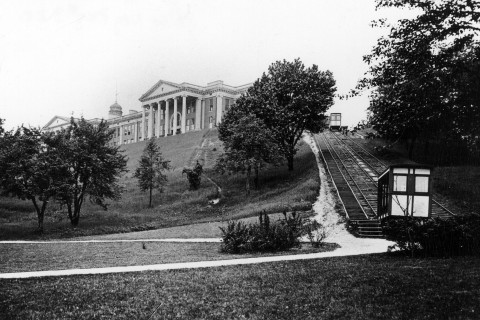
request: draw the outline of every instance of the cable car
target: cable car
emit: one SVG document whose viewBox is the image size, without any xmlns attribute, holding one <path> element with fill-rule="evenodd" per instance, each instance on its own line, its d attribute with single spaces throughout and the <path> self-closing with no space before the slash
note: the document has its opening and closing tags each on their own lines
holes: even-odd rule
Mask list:
<svg viewBox="0 0 480 320">
<path fill-rule="evenodd" d="M 428 166 L 407 164 L 397 164 L 389 167 L 378 179 L 377 215 L 381 219 L 391 216 L 407 216 L 427 218 L 431 216 L 432 198 L 432 183 L 431 178 L 432 168 Z"/>
<path fill-rule="evenodd" d="M 329 129 L 332 130 L 339 130 L 341 126 L 341 113 L 331 113 L 329 119 Z"/>
</svg>

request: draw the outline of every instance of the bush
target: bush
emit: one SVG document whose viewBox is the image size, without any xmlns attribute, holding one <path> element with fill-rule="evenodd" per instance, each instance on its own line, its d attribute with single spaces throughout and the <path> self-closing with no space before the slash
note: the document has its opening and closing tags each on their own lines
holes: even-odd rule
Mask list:
<svg viewBox="0 0 480 320">
<path fill-rule="evenodd" d="M 304 227 L 306 234 L 312 246 L 312 247 L 317 248 L 321 247 L 324 243 L 325 238 L 327 237 L 327 232 L 324 226 L 319 223 L 318 221 L 314 220 L 309 223 L 307 223 Z"/>
<path fill-rule="evenodd" d="M 284 218 L 272 224 L 268 215 L 263 210 L 259 217 L 259 223 L 253 224 L 247 224 L 240 222 L 229 221 L 226 228 L 221 228 L 223 241 L 220 252 L 231 253 L 260 252 L 268 252 L 285 251 L 295 247 L 301 247 L 300 239 L 305 233 L 305 226 L 309 223 L 309 219 L 304 219 L 294 211 L 290 216 L 284 211 Z"/>
<path fill-rule="evenodd" d="M 480 215 L 476 214 L 468 214 L 470 215 L 455 216 L 448 219 L 431 218 L 427 219 L 423 219 L 408 217 L 391 217 L 386 220 L 383 227 L 383 231 L 387 239 L 396 242 L 396 245 L 391 248 L 406 252 L 412 255 L 419 254 L 430 256 L 438 256 L 445 257 L 465 255 L 480 255 Z"/>
<path fill-rule="evenodd" d="M 201 181 L 201 176 L 203 172 L 203 167 L 197 160 L 196 164 L 193 169 L 188 168 L 184 168 L 181 175 L 186 174 L 190 185 L 190 189 L 192 190 L 196 190 L 199 188 Z"/>
</svg>

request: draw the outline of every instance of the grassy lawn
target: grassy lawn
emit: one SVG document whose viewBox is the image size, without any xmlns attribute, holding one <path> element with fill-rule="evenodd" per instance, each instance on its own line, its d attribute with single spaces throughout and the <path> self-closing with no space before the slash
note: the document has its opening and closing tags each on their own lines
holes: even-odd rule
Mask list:
<svg viewBox="0 0 480 320">
<path fill-rule="evenodd" d="M 277 255 L 314 253 L 334 250 L 338 245 L 328 243 L 317 249 L 305 244 L 300 248 L 295 248 L 289 251 L 276 253 L 249 254 L 235 255 L 219 253 L 220 243 L 173 243 L 147 242 L 97 243 L 71 243 L 49 244 L 0 244 L 0 273 L 71 269 L 78 268 L 93 268 L 140 265 L 222 260 Z"/>
<path fill-rule="evenodd" d="M 51 203 L 45 219 L 45 235 L 41 236 L 35 234 L 36 224 L 36 215 L 30 202 L 6 198 L 0 198 L 0 239 L 34 239 L 65 238 L 82 236 L 121 233 L 157 229 L 203 222 L 211 222 L 255 216 L 262 210 L 273 213 L 285 210 L 309 210 L 318 193 L 318 172 L 314 156 L 307 144 L 300 142 L 295 162 L 296 169 L 289 173 L 286 166 L 265 168 L 260 174 L 260 189 L 252 191 L 250 198 L 244 195 L 244 175 L 220 175 L 212 170 L 216 159 L 222 151 L 222 146 L 217 136 L 216 129 L 158 139 L 164 157 L 172 161 L 173 170 L 168 173 L 169 182 L 163 193 L 154 193 L 153 208 L 148 208 L 148 194 L 140 192 L 132 175 L 145 144 L 144 142 L 124 146 L 129 159 L 128 166 L 130 170 L 122 180 L 125 190 L 121 201 L 111 203 L 107 212 L 87 201 L 83 206 L 79 227 L 71 228 L 65 209 L 59 208 Z M 203 162 L 206 174 L 222 188 L 222 199 L 218 205 L 210 205 L 209 201 L 217 196 L 217 188 L 204 177 L 199 190 L 190 191 L 185 175 L 180 174 L 184 166 L 192 166 L 197 159 Z"/>
<path fill-rule="evenodd" d="M 59 277 L 0 281 L 0 319 L 147 319 L 155 311 L 153 319 L 478 319 L 480 311 L 480 258 L 436 259 L 411 259 L 403 257 L 384 255 L 333 258 L 305 261 L 297 261 L 202 269 L 103 275 Z"/>
</svg>

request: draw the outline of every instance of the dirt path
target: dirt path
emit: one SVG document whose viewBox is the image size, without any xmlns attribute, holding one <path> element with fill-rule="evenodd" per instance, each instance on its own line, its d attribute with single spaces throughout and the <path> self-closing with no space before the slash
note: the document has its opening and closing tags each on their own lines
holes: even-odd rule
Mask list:
<svg viewBox="0 0 480 320">
<path fill-rule="evenodd" d="M 335 210 L 335 201 L 333 195 L 334 190 L 328 180 L 327 174 L 319 155 L 319 150 L 311 135 L 305 135 L 304 139 L 310 146 L 315 155 L 318 166 L 320 178 L 320 191 L 317 200 L 313 205 L 313 209 L 316 214 L 313 218 L 326 227 L 328 235 L 325 241 L 339 244 L 345 252 L 359 251 L 367 253 L 372 252 L 386 252 L 389 246 L 393 245 L 393 243 L 384 239 L 379 239 L 357 238 L 346 230 L 344 220 Z"/>
</svg>

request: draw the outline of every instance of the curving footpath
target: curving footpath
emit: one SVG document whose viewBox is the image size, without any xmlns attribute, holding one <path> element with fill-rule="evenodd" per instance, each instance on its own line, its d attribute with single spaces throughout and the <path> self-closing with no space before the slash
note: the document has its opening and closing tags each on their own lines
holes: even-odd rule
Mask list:
<svg viewBox="0 0 480 320">
<path fill-rule="evenodd" d="M 392 242 L 382 239 L 356 238 L 347 231 L 342 220 L 334 210 L 335 201 L 332 195 L 332 190 L 326 178 L 326 173 L 319 157 L 319 151 L 311 136 L 304 135 L 304 139 L 310 146 L 315 155 L 319 169 L 320 183 L 320 193 L 312 209 L 317 214 L 314 218 L 326 227 L 328 235 L 324 242 L 338 243 L 341 247 L 333 251 L 309 254 L 291 255 L 226 260 L 191 262 L 132 266 L 96 268 L 41 271 L 9 273 L 0 273 L 0 278 L 4 279 L 78 275 L 132 272 L 202 268 L 251 264 L 285 261 L 318 259 L 332 257 L 362 255 L 386 252 Z M 4 241 L 0 243 L 42 243 L 49 244 L 53 243 L 124 242 L 221 242 L 217 237 L 201 239 L 149 239 L 127 240 L 83 240 L 61 241 Z"/>
</svg>

